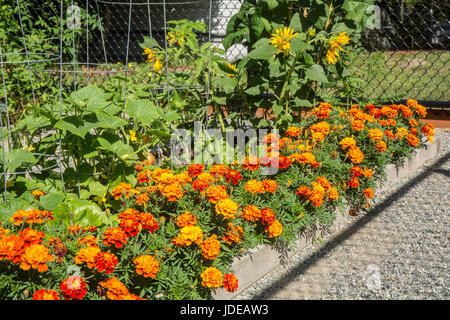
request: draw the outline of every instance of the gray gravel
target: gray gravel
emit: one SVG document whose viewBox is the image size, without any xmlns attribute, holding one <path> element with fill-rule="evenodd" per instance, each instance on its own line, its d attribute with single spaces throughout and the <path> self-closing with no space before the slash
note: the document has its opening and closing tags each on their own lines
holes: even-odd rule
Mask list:
<svg viewBox="0 0 450 320">
<path fill-rule="evenodd" d="M 450 299 L 449 246 L 450 238 L 449 226 L 450 200 L 450 130 L 435 130 L 441 137 L 441 150 L 435 159 L 429 161 L 413 174 L 393 184 L 388 184 L 375 193 L 374 210 L 360 213 L 355 217 L 349 217 L 336 233 L 324 237 L 322 241 L 311 245 L 294 256 L 284 265 L 279 267 L 236 296 L 234 300 L 271 299 L 279 300 L 324 299 L 354 300 L 361 299 L 390 299 L 394 300 L 413 299 Z"/>
</svg>

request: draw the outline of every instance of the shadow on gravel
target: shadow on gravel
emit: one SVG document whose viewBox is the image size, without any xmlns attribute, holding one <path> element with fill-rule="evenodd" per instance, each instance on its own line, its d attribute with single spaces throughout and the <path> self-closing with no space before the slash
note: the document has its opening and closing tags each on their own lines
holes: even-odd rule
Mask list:
<svg viewBox="0 0 450 320">
<path fill-rule="evenodd" d="M 398 200 L 402 197 L 412 188 L 433 173 L 439 173 L 449 177 L 450 175 L 450 170 L 443 169 L 439 168 L 450 159 L 450 151 L 436 160 L 422 173 L 407 182 L 394 193 L 389 196 L 382 202 L 374 206 L 372 211 L 357 221 L 346 230 L 337 235 L 321 248 L 306 259 L 300 262 L 283 276 L 280 280 L 266 288 L 258 295 L 253 298 L 255 300 L 269 299 L 277 293 L 296 277 L 304 273 L 320 259 L 326 257 L 329 251 L 338 246 L 350 237 L 369 222 L 381 212 L 392 205 L 394 201 Z"/>
</svg>

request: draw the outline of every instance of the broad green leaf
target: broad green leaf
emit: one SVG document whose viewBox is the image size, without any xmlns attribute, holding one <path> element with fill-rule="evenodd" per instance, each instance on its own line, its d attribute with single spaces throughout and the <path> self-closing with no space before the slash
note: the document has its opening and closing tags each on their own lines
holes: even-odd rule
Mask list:
<svg viewBox="0 0 450 320">
<path fill-rule="evenodd" d="M 48 194 L 40 197 L 40 203 L 43 208 L 47 210 L 52 211 L 59 205 L 64 198 L 65 196 L 62 192 L 53 191 Z"/>
<path fill-rule="evenodd" d="M 157 109 L 151 101 L 146 99 L 141 100 L 128 100 L 126 105 L 125 112 L 130 116 L 135 118 L 143 124 L 149 126 L 154 119 L 158 118 Z"/>
<path fill-rule="evenodd" d="M 98 127 L 98 122 L 90 122 L 81 120 L 76 116 L 68 116 L 58 121 L 55 125 L 55 127 L 59 129 L 68 131 L 71 133 L 81 137 L 82 138 L 84 138 L 87 133 L 92 129 Z"/>
<path fill-rule="evenodd" d="M 97 113 L 98 125 L 100 127 L 114 129 L 127 125 L 128 123 L 125 119 L 115 116 L 109 115 L 104 112 L 100 111 L 102 112 Z"/>
<path fill-rule="evenodd" d="M 283 110 L 283 106 L 276 104 L 275 103 L 272 107 L 272 110 L 275 115 L 279 115 Z"/>
<path fill-rule="evenodd" d="M 328 83 L 328 80 L 326 75 L 321 65 L 313 64 L 305 70 L 305 76 L 310 80 L 324 83 Z"/>
<path fill-rule="evenodd" d="M 276 53 L 277 53 L 277 49 L 273 46 L 267 43 L 256 48 L 250 52 L 248 53 L 248 57 L 253 59 L 272 60 L 273 60 Z"/>
<path fill-rule="evenodd" d="M 16 149 L 10 151 L 6 153 L 6 165 L 5 163 L 6 168 L 12 171 L 14 171 L 19 167 L 25 164 L 31 165 L 36 163 L 37 160 L 31 152 L 27 150 L 20 149 Z M 0 152 L 2 152 L 1 149 L 0 147 Z"/>
</svg>

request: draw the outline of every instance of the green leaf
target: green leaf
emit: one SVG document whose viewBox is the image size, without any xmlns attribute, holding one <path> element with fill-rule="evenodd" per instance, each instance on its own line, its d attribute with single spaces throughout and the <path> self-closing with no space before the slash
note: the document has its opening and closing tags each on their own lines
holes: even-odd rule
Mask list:
<svg viewBox="0 0 450 320">
<path fill-rule="evenodd" d="M 48 194 L 40 197 L 40 203 L 43 208 L 47 210 L 52 211 L 59 205 L 64 198 L 65 196 L 62 192 L 53 191 Z"/>
<path fill-rule="evenodd" d="M 127 125 L 128 122 L 126 120 L 116 116 L 109 115 L 104 112 L 100 111 L 102 112 L 97 113 L 98 125 L 100 127 L 114 129 Z"/>
<path fill-rule="evenodd" d="M 248 57 L 253 59 L 272 60 L 273 60 L 276 53 L 277 53 L 277 49 L 273 46 L 269 44 L 265 44 L 258 47 L 254 49 L 250 52 L 248 53 Z"/>
<path fill-rule="evenodd" d="M 294 37 L 291 41 L 291 52 L 296 53 L 300 51 L 308 50 L 313 48 L 312 46 L 304 41 L 304 37 L 296 36 L 298 37 Z"/>
<path fill-rule="evenodd" d="M 65 130 L 82 138 L 84 138 L 87 133 L 92 129 L 97 127 L 99 123 L 95 122 L 91 122 L 80 120 L 77 116 L 73 115 L 74 116 L 69 116 L 62 119 L 58 121 L 55 125 L 55 127 L 61 130 Z"/>
<path fill-rule="evenodd" d="M 283 106 L 276 104 L 275 103 L 272 107 L 272 110 L 275 115 L 279 115 L 283 110 Z"/>
<path fill-rule="evenodd" d="M 313 64 L 305 70 L 305 76 L 310 80 L 324 83 L 328 83 L 328 80 L 326 75 L 321 65 Z"/>
<path fill-rule="evenodd" d="M 108 187 L 100 183 L 101 182 L 94 181 L 89 184 L 89 191 L 91 195 L 100 196 L 98 197 L 103 197 L 107 191 Z"/>
<path fill-rule="evenodd" d="M 92 226 L 100 227 L 98 226 L 109 224 L 109 220 L 107 215 L 101 209 L 97 204 L 91 201 L 87 200 L 74 199 L 70 201 L 69 200 L 68 204 L 73 214 L 73 223 L 83 227 Z"/>
<path fill-rule="evenodd" d="M 37 160 L 31 152 L 27 150 L 20 149 L 16 149 L 10 151 L 6 153 L 6 165 L 5 163 L 6 168 L 12 171 L 14 171 L 21 166 L 25 164 L 34 164 L 38 161 Z M 1 153 L 1 149 L 0 147 L 0 151 Z"/>
<path fill-rule="evenodd" d="M 157 108 L 154 105 L 150 100 L 145 99 L 143 100 L 128 100 L 126 105 L 125 112 L 130 116 L 135 118 L 143 124 L 149 126 L 154 119 L 158 118 Z"/>
<path fill-rule="evenodd" d="M 293 32 L 302 32 L 302 26 L 299 13 L 298 12 L 293 15 L 290 23 L 290 27 L 295 31 Z"/>
</svg>

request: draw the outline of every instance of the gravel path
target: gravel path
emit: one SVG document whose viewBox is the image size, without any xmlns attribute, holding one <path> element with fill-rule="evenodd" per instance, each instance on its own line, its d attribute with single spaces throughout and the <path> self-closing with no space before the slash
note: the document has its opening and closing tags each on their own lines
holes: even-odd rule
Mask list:
<svg viewBox="0 0 450 320">
<path fill-rule="evenodd" d="M 395 184 L 385 185 L 382 191 L 376 192 L 373 210 L 369 212 L 364 212 L 355 217 L 350 217 L 344 222 L 345 228 L 341 225 L 342 231 L 325 237 L 322 242 L 311 245 L 294 256 L 284 265 L 279 267 L 235 297 L 234 300 L 268 299 L 283 300 L 318 299 L 397 299 L 450 299 L 450 275 L 449 271 L 450 259 L 449 250 L 450 232 L 449 228 L 450 212 L 450 130 L 435 131 L 441 136 L 441 150 L 435 159 L 428 162 L 409 177 L 402 179 Z"/>
</svg>

